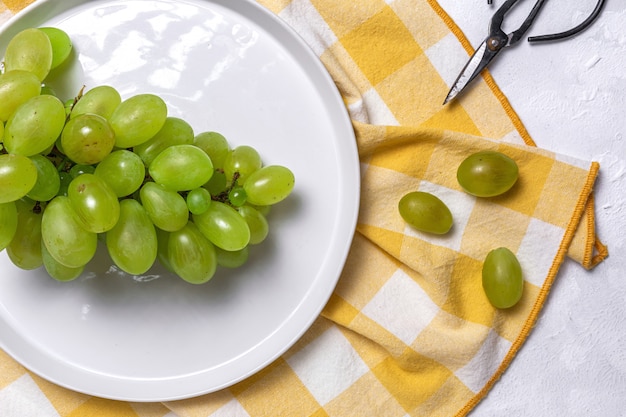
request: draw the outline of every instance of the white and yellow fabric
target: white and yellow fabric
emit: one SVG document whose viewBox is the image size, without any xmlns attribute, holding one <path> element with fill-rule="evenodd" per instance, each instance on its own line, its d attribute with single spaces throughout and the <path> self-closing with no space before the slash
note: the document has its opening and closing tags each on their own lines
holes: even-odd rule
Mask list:
<svg viewBox="0 0 626 417">
<path fill-rule="evenodd" d="M 599 166 L 594 162 L 576 160 L 537 148 L 508 102 L 487 73 L 461 99 L 445 107 L 441 104 L 457 72 L 471 52 L 471 46 L 435 0 L 362 0 L 354 3 L 329 0 L 264 0 L 260 1 L 293 27 L 320 57 L 337 84 L 354 123 L 362 166 L 362 201 L 356 236 L 339 284 L 321 316 L 308 331 L 285 355 L 251 378 L 221 391 L 189 400 L 150 404 L 128 403 L 94 398 L 60 388 L 34 375 L 0 351 L 0 416 L 202 417 L 235 416 L 344 417 L 465 416 L 483 398 L 512 361 L 533 327 L 560 267 L 567 255 L 589 270 L 608 255 L 605 247 L 595 236 L 592 190 Z M 498 198 L 478 199 L 463 193 L 456 181 L 456 167 L 467 155 L 482 149 L 497 149 L 516 159 L 520 169 L 520 179 L 512 191 Z M 489 304 L 481 288 L 481 263 L 488 251 L 504 245 L 516 253 L 524 271 L 525 291 L 521 303 L 509 310 L 496 310 Z M 450 208 L 456 220 L 451 234 L 435 237 L 421 234 L 407 227 L 397 212 L 397 202 L 406 192 L 420 189 L 436 193 Z M 5 0 L 0 6 L 0 16 L 5 20 L 30 2 Z"/>
</svg>

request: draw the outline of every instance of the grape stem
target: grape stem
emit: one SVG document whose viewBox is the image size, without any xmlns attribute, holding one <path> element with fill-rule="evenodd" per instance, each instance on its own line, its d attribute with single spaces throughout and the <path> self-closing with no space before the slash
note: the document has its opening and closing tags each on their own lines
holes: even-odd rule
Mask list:
<svg viewBox="0 0 626 417">
<path fill-rule="evenodd" d="M 60 151 L 55 145 L 47 157 L 57 168 L 57 172 L 61 172 L 65 171 L 68 172 L 74 164 L 69 158 L 62 153 Z"/>
<path fill-rule="evenodd" d="M 228 204 L 232 206 L 230 202 L 229 195 L 233 188 L 237 186 L 237 182 L 240 176 L 240 172 L 233 172 L 233 178 L 229 186 L 225 190 L 218 194 L 214 196 L 212 194 L 211 199 L 217 201 Z M 221 169 L 217 170 L 222 173 L 225 172 Z"/>
<path fill-rule="evenodd" d="M 84 91 L 86 87 L 87 86 L 83 85 L 76 96 L 74 98 L 66 117 L 66 124 L 70 118 L 71 112 L 75 106 L 82 97 L 84 93 Z"/>
</svg>

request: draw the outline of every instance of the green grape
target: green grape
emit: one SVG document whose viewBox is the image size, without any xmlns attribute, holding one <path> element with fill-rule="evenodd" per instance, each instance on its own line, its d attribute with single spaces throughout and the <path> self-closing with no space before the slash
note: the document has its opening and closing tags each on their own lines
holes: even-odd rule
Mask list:
<svg viewBox="0 0 626 417">
<path fill-rule="evenodd" d="M 155 157 L 168 147 L 174 145 L 189 144 L 193 144 L 194 134 L 192 127 L 185 121 L 181 119 L 173 117 L 167 117 L 163 126 L 158 133 L 147 141 L 139 145 L 134 147 L 133 151 L 140 156 L 146 166 L 150 166 Z"/>
<path fill-rule="evenodd" d="M 514 160 L 507 156 L 499 152 L 493 151 L 482 151 L 469 156 L 459 166 L 457 172 L 457 179 L 462 188 L 470 194 L 480 197 L 491 197 L 503 194 L 507 191 L 514 185 L 518 178 L 518 167 Z"/>
<path fill-rule="evenodd" d="M 66 32 L 54 27 L 42 27 L 38 29 L 47 35 L 50 41 L 52 49 L 52 54 L 51 69 L 56 68 L 66 61 L 72 51 L 72 43 L 70 38 Z"/>
<path fill-rule="evenodd" d="M 118 91 L 113 87 L 106 85 L 100 85 L 89 90 L 74 104 L 74 100 L 70 100 L 73 105 L 71 109 L 70 118 L 74 118 L 83 114 L 96 114 L 109 120 L 115 110 L 120 104 L 122 100 Z"/>
<path fill-rule="evenodd" d="M 0 251 L 4 250 L 12 240 L 17 230 L 18 218 L 17 208 L 15 202 L 11 201 L 12 202 L 0 203 Z"/>
<path fill-rule="evenodd" d="M 172 232 L 181 229 L 187 222 L 189 217 L 189 213 L 186 201 L 179 193 L 167 189 L 153 182 L 148 182 L 140 188 L 140 198 L 141 202 L 155 226 L 165 231 Z"/>
<path fill-rule="evenodd" d="M 69 173 L 73 180 L 73 178 L 75 178 L 80 175 L 87 173 L 93 174 L 95 172 L 95 168 L 93 165 L 89 165 L 78 164 L 74 165 L 70 168 Z"/>
<path fill-rule="evenodd" d="M 96 167 L 94 173 L 108 183 L 118 197 L 124 197 L 132 194 L 140 188 L 145 178 L 146 169 L 140 157 L 131 151 L 125 150 L 117 150 L 105 157 Z"/>
<path fill-rule="evenodd" d="M 75 101 L 74 99 L 69 99 L 64 102 L 64 107 L 66 118 L 71 114 Z"/>
<path fill-rule="evenodd" d="M 26 156 L 30 156 L 41 153 L 53 145 L 61 133 L 65 123 L 65 111 L 63 103 L 56 97 L 49 95 L 40 95 L 31 98 L 19 106 L 10 117 L 5 125 L 4 144 L 8 152 Z"/>
<path fill-rule="evenodd" d="M 278 165 L 270 165 L 259 169 L 250 175 L 243 184 L 245 190 L 247 195 L 247 202 L 254 205 L 270 205 L 275 204 L 285 199 L 291 192 L 294 186 L 295 182 L 294 174 L 286 167 Z"/>
<path fill-rule="evenodd" d="M 28 71 L 36 75 L 39 81 L 43 81 L 48 74 L 51 68 L 53 57 L 53 52 L 50 40 L 44 32 L 35 28 L 30 28 L 22 31 L 17 34 L 10 40 L 5 53 L 5 70 L 9 71 L 17 69 Z"/>
<path fill-rule="evenodd" d="M 484 261 L 482 272 L 482 284 L 486 295 L 492 305 L 497 308 L 505 309 L 514 306 L 521 298 L 523 293 L 524 283 L 521 266 L 515 255 L 507 248 L 501 247 L 490 251 Z"/>
<path fill-rule="evenodd" d="M 47 273 L 56 280 L 64 282 L 71 281 L 79 277 L 84 270 L 84 266 L 74 267 L 69 267 L 60 263 L 50 254 L 42 239 L 41 250 L 43 265 Z"/>
<path fill-rule="evenodd" d="M 209 191 L 204 188 L 200 187 L 192 190 L 187 194 L 186 200 L 188 209 L 190 213 L 195 214 L 201 214 L 208 210 L 212 200 Z"/>
<path fill-rule="evenodd" d="M 35 75 L 30 72 L 21 70 L 14 70 L 0 74 L 0 121 L 7 121 L 20 105 L 32 98 L 40 95 L 42 89 L 40 81 Z"/>
<path fill-rule="evenodd" d="M 210 280 L 214 275 L 217 267 L 217 263 L 215 249 L 211 243 L 198 229 L 192 222 L 188 222 L 184 227 L 177 231 L 170 233 L 168 241 L 168 256 L 169 264 L 177 275 L 187 282 L 194 284 L 201 284 Z"/>
<path fill-rule="evenodd" d="M 133 199 L 125 199 L 120 202 L 120 213 L 119 220 L 115 226 L 106 233 L 106 245 L 111 258 L 120 269 L 132 275 L 140 275 L 149 270 L 157 258 L 157 237 L 155 228 L 146 211 L 139 202 Z"/>
<path fill-rule="evenodd" d="M 216 169 L 211 177 L 208 182 L 202 186 L 207 189 L 211 195 L 217 196 L 218 195 L 225 191 L 228 185 L 226 177 L 223 171 L 224 170 Z"/>
<path fill-rule="evenodd" d="M 41 242 L 42 236 L 42 216 L 40 207 L 31 202 L 27 202 L 23 200 L 19 200 L 15 202 L 18 220 L 16 230 L 12 240 L 6 249 L 9 257 L 13 264 L 22 269 L 26 270 L 30 270 L 38 268 L 42 265 Z"/>
<path fill-rule="evenodd" d="M 61 137 L 59 136 L 55 142 L 54 145 L 61 154 L 65 155 L 63 148 L 62 149 Z"/>
<path fill-rule="evenodd" d="M 40 95 L 49 95 L 56 96 L 58 97 L 55 90 L 51 87 L 47 85 L 41 85 Z"/>
<path fill-rule="evenodd" d="M 175 273 L 169 262 L 168 248 L 169 238 L 170 232 L 165 231 L 155 227 L 157 238 L 157 258 L 162 266 L 169 272 Z"/>
<path fill-rule="evenodd" d="M 216 169 L 222 169 L 227 155 L 230 153 L 230 147 L 225 137 L 219 133 L 215 132 L 203 132 L 195 136 L 193 144 L 202 149 L 211 159 L 213 164 Z"/>
<path fill-rule="evenodd" d="M 228 153 L 224 161 L 224 171 L 228 180 L 232 180 L 237 172 L 239 183 L 243 183 L 252 173 L 258 170 L 262 167 L 262 161 L 258 152 L 250 146 L 243 145 L 235 148 Z"/>
<path fill-rule="evenodd" d="M 41 232 L 44 243 L 49 253 L 55 260 L 61 264 L 71 268 L 78 268 L 85 265 L 92 259 L 96 252 L 98 239 L 97 234 L 86 230 L 76 214 L 68 197 L 62 196 L 57 196 L 47 205 L 44 211 L 41 226 Z"/>
<path fill-rule="evenodd" d="M 112 150 L 115 144 L 116 139 L 112 128 L 109 123 L 104 117 L 94 114 L 82 114 L 68 121 L 62 132 L 61 141 L 65 155 L 77 164 L 88 165 L 96 164 L 106 157 Z"/>
<path fill-rule="evenodd" d="M 68 198 L 79 222 L 85 230 L 94 233 L 100 233 L 105 232 L 113 228 L 118 221 L 120 214 L 120 206 L 118 198 L 112 188 L 101 178 L 93 174 L 86 174 L 74 178 L 71 182 L 68 188 Z"/>
<path fill-rule="evenodd" d="M 73 178 L 69 172 L 61 171 L 59 172 L 60 186 L 58 193 L 56 194 L 59 195 L 67 196 L 69 186 Z"/>
<path fill-rule="evenodd" d="M 222 249 L 218 247 L 215 247 L 216 254 L 217 258 L 217 264 L 223 267 L 230 268 L 236 268 L 240 267 L 246 263 L 248 259 L 249 255 L 249 246 L 247 246 L 242 249 L 237 251 L 227 251 Z"/>
<path fill-rule="evenodd" d="M 238 208 L 238 212 L 245 219 L 250 231 L 250 237 L 249 244 L 258 244 L 265 240 L 269 232 L 269 225 L 265 216 L 255 208 L 249 205 L 245 205 Z"/>
<path fill-rule="evenodd" d="M 147 141 L 159 132 L 166 120 L 167 116 L 167 107 L 162 98 L 152 94 L 139 94 L 122 101 L 116 108 L 111 116 L 110 121 L 116 136 L 116 147 L 121 148 L 130 148 L 141 144 Z"/>
<path fill-rule="evenodd" d="M 60 178 L 57 169 L 51 161 L 46 157 L 42 155 L 34 155 L 30 157 L 37 170 L 37 181 L 31 190 L 27 193 L 27 197 L 35 201 L 45 202 L 50 200 L 57 195 L 60 187 Z"/>
<path fill-rule="evenodd" d="M 254 208 L 258 211 L 264 216 L 267 217 L 271 211 L 272 206 L 268 205 L 257 205 L 245 204 Z"/>
<path fill-rule="evenodd" d="M 5 154 L 0 154 L 0 203 L 4 203 L 17 200 L 25 196 L 33 188 L 37 181 L 38 175 L 37 168 L 33 162 L 27 157 L 21 155 Z"/>
<path fill-rule="evenodd" d="M 154 181 L 169 189 L 176 191 L 188 191 L 202 186 L 210 179 L 214 171 L 210 158 L 199 148 L 193 145 L 175 145 L 167 148 L 163 151 L 153 160 L 148 169 L 151 177 Z"/>
<path fill-rule="evenodd" d="M 398 209 L 401 216 L 409 225 L 418 230 L 424 232 L 438 234 L 445 234 L 450 230 L 453 224 L 453 217 L 449 209 L 444 202 L 434 195 L 426 192 L 417 191 L 408 193 L 401 198 L 398 205 Z"/>
<path fill-rule="evenodd" d="M 215 245 L 225 250 L 233 251 L 240 250 L 247 246 L 250 240 L 250 230 L 244 218 L 234 209 L 228 205 L 217 201 L 213 201 L 207 211 L 199 215 L 192 215 L 192 219 L 204 236 L 208 239 Z"/>
<path fill-rule="evenodd" d="M 246 202 L 247 196 L 245 191 L 243 187 L 241 186 L 234 186 L 230 191 L 228 195 L 229 200 L 232 205 L 238 207 L 242 206 Z"/>
</svg>

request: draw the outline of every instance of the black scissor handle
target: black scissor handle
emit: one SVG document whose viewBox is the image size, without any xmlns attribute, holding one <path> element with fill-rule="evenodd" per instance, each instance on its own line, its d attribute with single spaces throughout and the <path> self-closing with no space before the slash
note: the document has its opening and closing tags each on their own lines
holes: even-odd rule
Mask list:
<svg viewBox="0 0 626 417">
<path fill-rule="evenodd" d="M 511 46 L 519 42 L 530 27 L 537 16 L 541 8 L 547 0 L 538 0 L 529 14 L 519 28 L 507 35 L 506 35 L 508 39 L 506 44 L 501 46 Z M 495 38 L 503 36 L 502 26 L 505 16 L 513 6 L 517 4 L 520 0 L 506 0 L 504 4 L 495 12 L 491 20 L 490 27 L 490 36 Z"/>
<path fill-rule="evenodd" d="M 604 5 L 606 0 L 599 0 L 594 9 L 591 15 L 581 23 L 575 27 L 569 30 L 562 32 L 548 35 L 532 36 L 528 38 L 528 42 L 538 42 L 553 41 L 567 38 L 579 33 L 584 30 L 594 22 L 599 15 Z"/>
</svg>

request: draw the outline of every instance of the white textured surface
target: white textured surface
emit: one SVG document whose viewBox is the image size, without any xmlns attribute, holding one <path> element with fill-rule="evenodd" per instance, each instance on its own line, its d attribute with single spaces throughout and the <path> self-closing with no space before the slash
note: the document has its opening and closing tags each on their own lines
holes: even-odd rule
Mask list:
<svg viewBox="0 0 626 417">
<path fill-rule="evenodd" d="M 471 417 L 500 416 L 594 416 L 615 417 L 626 416 L 626 252 L 624 248 L 626 181 L 626 4 L 623 0 L 608 0 L 598 21 L 586 31 L 574 38 L 556 43 L 532 45 L 525 42 L 503 53 L 490 69 L 492 75 L 509 100 L 539 147 L 580 158 L 596 160 L 602 165 L 596 189 L 597 227 L 602 241 L 609 246 L 610 257 L 589 273 L 572 261 L 565 261 L 534 331 L 510 367 L 487 397 L 470 413 Z M 502 0 L 495 0 L 490 7 L 485 0 L 439 0 L 440 4 L 458 24 L 475 48 L 486 35 L 489 19 Z M 547 3 L 531 31 L 532 35 L 560 32 L 576 25 L 591 12 L 597 0 L 552 0 Z M 535 1 L 525 1 L 509 13 L 514 22 L 508 29 L 515 29 L 521 14 Z"/>
</svg>

